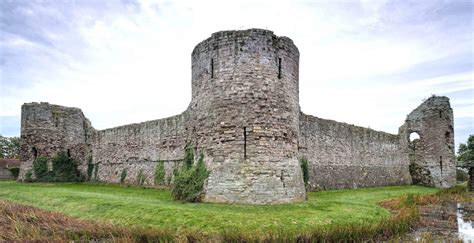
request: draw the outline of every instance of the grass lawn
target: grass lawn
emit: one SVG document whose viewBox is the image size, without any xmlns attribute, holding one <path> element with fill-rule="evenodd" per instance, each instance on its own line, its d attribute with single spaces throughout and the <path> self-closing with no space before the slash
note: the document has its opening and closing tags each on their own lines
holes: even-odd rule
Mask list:
<svg viewBox="0 0 474 243">
<path fill-rule="evenodd" d="M 169 230 L 173 232 L 199 232 L 205 235 L 217 234 L 228 231 L 236 231 L 248 234 L 264 234 L 270 232 L 304 232 L 312 229 L 346 225 L 375 224 L 390 216 L 390 212 L 376 204 L 385 199 L 397 197 L 410 193 L 417 194 L 437 193 L 438 189 L 416 186 L 401 186 L 374 188 L 318 192 L 309 193 L 307 202 L 284 205 L 253 206 L 249 205 L 232 205 L 200 203 L 196 204 L 173 201 L 168 190 L 149 189 L 114 185 L 108 185 L 61 183 L 57 184 L 41 183 L 19 183 L 11 181 L 0 181 L 0 200 L 7 200 L 40 208 L 63 213 L 67 215 L 83 219 L 99 221 L 105 221 L 118 225 L 165 230 Z"/>
</svg>

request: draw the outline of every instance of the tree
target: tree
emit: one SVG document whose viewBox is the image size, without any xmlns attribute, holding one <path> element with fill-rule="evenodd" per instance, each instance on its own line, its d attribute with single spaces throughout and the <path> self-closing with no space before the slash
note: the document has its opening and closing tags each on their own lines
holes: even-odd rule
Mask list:
<svg viewBox="0 0 474 243">
<path fill-rule="evenodd" d="M 17 137 L 4 137 L 0 135 L 0 158 L 17 158 L 19 157 L 20 145 L 20 139 Z"/>
<path fill-rule="evenodd" d="M 461 143 L 459 147 L 458 152 L 457 160 L 460 161 L 474 161 L 474 134 L 471 134 L 468 139 L 466 144 Z"/>
</svg>

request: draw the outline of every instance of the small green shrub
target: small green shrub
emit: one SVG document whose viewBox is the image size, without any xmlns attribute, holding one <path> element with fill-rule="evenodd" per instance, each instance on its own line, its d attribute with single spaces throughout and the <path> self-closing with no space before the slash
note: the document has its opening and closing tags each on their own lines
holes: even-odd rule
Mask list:
<svg viewBox="0 0 474 243">
<path fill-rule="evenodd" d="M 141 186 L 144 185 L 145 179 L 145 177 L 143 173 L 143 169 L 140 169 L 137 176 L 137 185 Z"/>
<path fill-rule="evenodd" d="M 300 164 L 303 176 L 304 184 L 305 184 L 305 188 L 308 190 L 309 177 L 308 164 L 308 160 L 305 158 L 301 158 L 300 160 Z"/>
<path fill-rule="evenodd" d="M 184 166 L 187 168 L 185 169 L 189 169 L 193 166 L 194 162 L 194 150 L 193 146 L 188 144 L 185 149 L 185 151 Z"/>
<path fill-rule="evenodd" d="M 9 169 L 14 178 L 17 179 L 19 175 L 20 169 L 21 168 L 11 168 Z"/>
<path fill-rule="evenodd" d="M 160 160 L 162 161 L 158 161 L 155 171 L 155 185 L 165 185 L 165 179 L 166 173 L 164 163 L 164 161 Z"/>
<path fill-rule="evenodd" d="M 187 168 L 186 163 L 183 168 L 177 171 L 174 180 L 174 186 L 172 192 L 172 194 L 175 200 L 180 200 L 190 202 L 196 202 L 200 201 L 204 186 L 205 181 L 208 177 L 210 172 L 207 169 L 204 163 L 204 156 L 202 153 L 197 164 L 192 166 L 191 168 Z"/>
<path fill-rule="evenodd" d="M 87 180 L 91 181 L 92 180 L 92 176 L 94 168 L 94 164 L 92 162 L 92 157 L 90 157 L 88 158 L 87 171 Z"/>
<path fill-rule="evenodd" d="M 53 173 L 54 181 L 61 182 L 76 182 L 84 180 L 81 178 L 80 173 L 77 168 L 78 165 L 76 161 L 71 158 L 64 152 L 60 152 L 52 159 L 53 169 Z"/>
<path fill-rule="evenodd" d="M 36 177 L 36 181 L 42 182 L 46 182 L 53 181 L 53 177 L 52 173 L 48 170 L 48 158 L 43 156 L 40 156 L 36 158 L 33 163 L 33 170 Z"/>
</svg>

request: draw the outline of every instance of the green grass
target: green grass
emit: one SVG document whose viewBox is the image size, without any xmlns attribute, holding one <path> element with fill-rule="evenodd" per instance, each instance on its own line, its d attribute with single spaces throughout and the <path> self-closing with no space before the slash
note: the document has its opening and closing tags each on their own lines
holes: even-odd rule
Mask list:
<svg viewBox="0 0 474 243">
<path fill-rule="evenodd" d="M 168 190 L 149 189 L 111 185 L 61 183 L 57 184 L 39 183 L 19 183 L 11 181 L 0 181 L 0 199 L 12 201 L 66 214 L 78 218 L 90 220 L 106 221 L 113 224 L 161 230 L 170 230 L 177 233 L 184 232 L 197 232 L 203 235 L 221 234 L 225 232 L 237 232 L 247 235 L 294 232 L 309 232 L 315 229 L 342 226 L 373 225 L 390 217 L 390 212 L 376 204 L 383 200 L 402 196 L 410 193 L 417 194 L 437 193 L 437 189 L 415 186 L 401 186 L 331 191 L 309 193 L 307 202 L 283 205 L 265 205 L 259 206 L 214 204 L 202 203 L 196 204 L 173 201 Z"/>
</svg>

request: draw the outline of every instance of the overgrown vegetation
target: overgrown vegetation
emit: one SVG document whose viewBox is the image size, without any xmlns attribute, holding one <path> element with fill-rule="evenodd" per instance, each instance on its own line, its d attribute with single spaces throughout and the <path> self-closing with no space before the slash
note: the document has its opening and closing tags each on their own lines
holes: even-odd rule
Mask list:
<svg viewBox="0 0 474 243">
<path fill-rule="evenodd" d="M 25 175 L 25 181 L 28 182 L 36 181 L 41 182 L 75 182 L 84 181 L 85 178 L 81 177 L 80 173 L 77 168 L 77 162 L 71 158 L 64 152 L 59 152 L 56 156 L 52 158 L 52 170 L 50 171 L 48 167 L 48 163 L 49 159 L 44 156 L 40 156 L 35 159 L 33 163 L 33 170 L 35 177 L 34 181 L 32 178 L 32 175 L 30 171 Z"/>
<path fill-rule="evenodd" d="M 60 212 L 66 215 L 86 219 L 97 219 L 99 225 L 104 225 L 108 222 L 126 227 L 134 239 L 160 239 L 164 237 L 178 241 L 248 241 L 278 241 L 283 242 L 342 241 L 383 240 L 394 234 L 402 233 L 410 228 L 417 219 L 417 212 L 411 203 L 394 206 L 392 213 L 379 205 L 381 201 L 412 193 L 414 202 L 418 203 L 420 195 L 436 193 L 438 189 L 416 186 L 403 186 L 315 192 L 309 192 L 307 202 L 283 205 L 253 205 L 201 204 L 182 203 L 172 200 L 170 191 L 113 185 L 62 183 L 54 184 L 28 184 L 5 181 L 0 183 L 0 199 L 4 199 Z M 84 239 L 72 232 L 71 240 Z M 33 223 L 41 221 L 34 218 Z M 452 193 L 444 191 L 440 194 Z M 65 229 L 70 224 L 65 223 Z M 63 232 L 58 228 L 57 233 Z M 143 227 L 148 227 L 144 232 Z"/>
<path fill-rule="evenodd" d="M 194 149 L 192 145 L 188 144 L 185 149 L 185 154 L 184 163 L 185 169 L 189 169 L 193 166 L 194 162 Z"/>
<path fill-rule="evenodd" d="M 194 166 L 194 154 L 192 146 L 186 146 L 184 165 L 179 169 L 175 171 L 174 180 L 174 184 L 172 192 L 173 198 L 176 200 L 191 202 L 199 202 L 201 198 L 203 192 L 204 184 L 209 175 L 210 172 L 208 171 L 204 162 L 204 156 L 202 153 L 198 161 Z"/>
<path fill-rule="evenodd" d="M 468 139 L 466 143 L 467 144 L 461 143 L 459 146 L 457 159 L 464 162 L 467 161 L 474 161 L 474 134 L 471 134 Z"/>
<path fill-rule="evenodd" d="M 137 183 L 136 181 L 137 185 L 141 186 L 144 185 L 145 180 L 145 176 L 143 172 L 143 169 L 140 169 L 137 175 L 137 179 L 136 177 Z"/>
<path fill-rule="evenodd" d="M 32 172 L 33 171 L 29 170 L 25 173 L 25 180 L 23 181 L 28 182 L 33 182 L 32 176 Z"/>
<path fill-rule="evenodd" d="M 14 178 L 17 179 L 19 175 L 20 169 L 21 168 L 11 168 L 9 169 Z"/>
<path fill-rule="evenodd" d="M 34 160 L 33 165 L 33 170 L 36 177 L 36 180 L 40 182 L 48 182 L 53 180 L 53 174 L 48 169 L 48 158 L 44 156 L 39 156 Z"/>
<path fill-rule="evenodd" d="M 120 179 L 120 183 L 122 184 L 124 183 L 127 176 L 127 170 L 128 169 L 124 168 L 121 173 Z"/>
<path fill-rule="evenodd" d="M 165 182 L 166 177 L 165 179 L 166 174 L 164 162 L 163 160 L 159 160 L 157 164 L 155 170 L 155 185 L 159 185 L 161 186 L 165 185 L 166 181 Z"/>
<path fill-rule="evenodd" d="M 308 187 L 309 179 L 308 162 L 308 160 L 304 157 L 300 159 L 300 164 L 302 172 L 304 184 L 307 191 L 309 189 Z"/>
<path fill-rule="evenodd" d="M 59 152 L 56 156 L 52 158 L 52 162 L 53 172 L 54 181 L 59 182 L 77 182 L 82 181 L 85 179 L 80 176 L 80 173 L 77 168 L 78 166 L 77 162 L 68 156 L 68 154 L 64 152 Z"/>
</svg>

